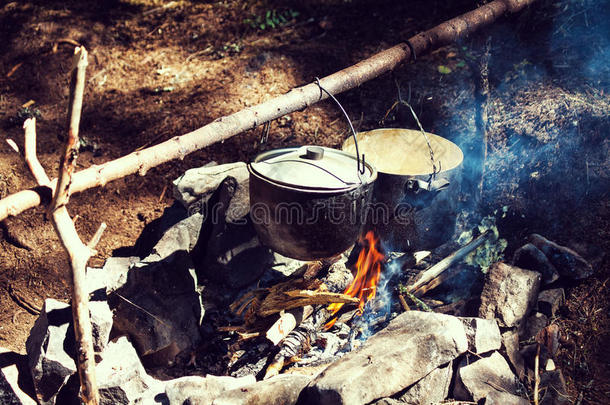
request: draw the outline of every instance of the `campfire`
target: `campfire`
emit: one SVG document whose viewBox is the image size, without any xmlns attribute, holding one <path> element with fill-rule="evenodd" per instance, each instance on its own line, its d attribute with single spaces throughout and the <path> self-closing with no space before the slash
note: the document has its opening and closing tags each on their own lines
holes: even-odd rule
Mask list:
<svg viewBox="0 0 610 405">
<path fill-rule="evenodd" d="M 125 157 L 121 166 L 113 161 L 75 173 L 80 113 L 87 51 L 77 48 L 70 101 L 70 132 L 57 183 L 49 179 L 36 158 L 36 120 L 26 120 L 23 157 L 41 189 L 51 192 L 49 215 L 71 260 L 73 299 L 71 305 L 47 298 L 27 341 L 27 373 L 32 379 L 31 395 L 41 404 L 72 404 L 79 395 L 87 403 L 319 404 L 474 403 L 529 404 L 561 404 L 568 391 L 556 359 L 563 335 L 554 321 L 565 298 L 564 286 L 589 278 L 595 267 L 576 251 L 528 229 L 507 232 L 507 223 L 521 215 L 507 206 L 485 206 L 484 188 L 494 182 L 517 193 L 521 187 L 535 188 L 538 170 L 510 186 L 498 180 L 512 164 L 512 147 L 522 139 L 498 142 L 504 149 L 488 149 L 488 128 L 479 154 L 459 135 L 445 137 L 428 132 L 396 80 L 397 99 L 388 104 L 383 120 L 400 111 L 406 113 L 414 129 L 377 126 L 368 122 L 359 133 L 330 89 L 339 89 L 334 76 L 314 81 L 265 105 L 244 110 L 202 129 Z M 327 97 L 346 117 L 350 137 L 333 148 L 316 144 L 275 147 L 261 143 L 247 161 L 191 168 L 173 181 L 174 205 L 144 229 L 136 245 L 122 250 L 130 255 L 109 257 L 101 268 L 86 267 L 104 231 L 104 223 L 88 243 L 82 242 L 66 207 L 73 184 L 83 190 L 133 171 L 141 172 L 211 141 L 197 138 L 201 132 L 222 139 L 271 119 Z M 534 1 L 496 1 L 370 58 L 378 76 L 419 51 L 428 51 L 435 41 L 445 43 L 506 12 L 515 12 Z M 26 193 L 23 207 L 0 201 L 0 215 L 6 216 L 43 198 Z M 364 63 L 345 70 L 350 86 L 360 85 Z M 451 71 L 443 65 L 439 75 Z"/>
<path fill-rule="evenodd" d="M 358 298 L 358 306 L 357 315 L 361 316 L 364 310 L 364 307 L 367 302 L 375 298 L 377 290 L 377 286 L 380 280 L 382 264 L 384 260 L 384 255 L 378 250 L 379 240 L 375 235 L 373 231 L 369 231 L 359 240 L 362 247 L 355 266 L 355 274 L 352 283 L 345 289 L 344 294 L 349 296 Z M 329 305 L 328 309 L 331 313 L 332 319 L 326 323 L 325 328 L 330 329 L 335 323 L 337 318 L 333 317 L 343 307 L 344 303 L 334 303 Z"/>
</svg>

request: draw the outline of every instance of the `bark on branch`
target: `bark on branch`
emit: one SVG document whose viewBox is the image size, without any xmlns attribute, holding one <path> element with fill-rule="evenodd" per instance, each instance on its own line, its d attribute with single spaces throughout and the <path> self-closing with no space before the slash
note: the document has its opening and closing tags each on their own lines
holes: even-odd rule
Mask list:
<svg viewBox="0 0 610 405">
<path fill-rule="evenodd" d="M 69 132 L 65 151 L 60 160 L 60 184 L 54 196 L 49 211 L 52 223 L 62 244 L 68 255 L 72 272 L 72 306 L 76 345 L 78 372 L 81 384 L 81 400 L 88 405 L 98 405 L 99 397 L 95 376 L 95 363 L 92 333 L 88 307 L 88 292 L 86 286 L 86 266 L 89 259 L 94 253 L 95 246 L 99 241 L 105 226 L 103 222 L 87 246 L 83 243 L 64 204 L 69 200 L 71 178 L 75 167 L 78 150 L 78 131 L 85 80 L 85 69 L 87 65 L 87 51 L 82 47 L 75 50 L 70 88 L 69 116 Z M 24 124 L 24 159 L 39 186 L 45 186 L 50 182 L 36 155 L 36 132 L 34 119 L 27 119 Z"/>
<path fill-rule="evenodd" d="M 135 173 L 143 175 L 151 168 L 191 153 L 250 129 L 293 112 L 301 110 L 328 97 L 315 83 L 293 89 L 285 94 L 260 104 L 220 118 L 205 126 L 182 136 L 178 136 L 159 144 L 130 154 L 98 166 L 93 166 L 74 174 L 72 178 L 71 193 L 80 192 Z M 349 67 L 321 79 L 319 84 L 334 95 L 354 88 L 395 68 L 400 64 L 437 48 L 454 42 L 458 39 L 492 23 L 503 14 L 517 12 L 537 0 L 495 0 L 479 8 L 443 23 L 429 30 L 416 35 L 408 40 Z M 10 215 L 17 215 L 25 210 L 41 204 L 41 190 L 34 188 L 10 195 L 0 201 L 0 221 Z M 56 186 L 58 180 L 54 179 L 49 185 L 53 190 Z"/>
</svg>

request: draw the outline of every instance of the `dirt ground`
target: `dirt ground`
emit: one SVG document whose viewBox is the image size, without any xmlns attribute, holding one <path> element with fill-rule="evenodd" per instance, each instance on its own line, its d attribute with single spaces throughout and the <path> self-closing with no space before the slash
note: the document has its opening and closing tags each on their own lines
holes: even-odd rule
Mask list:
<svg viewBox="0 0 610 405">
<path fill-rule="evenodd" d="M 22 119 L 36 115 L 39 159 L 51 177 L 56 175 L 65 127 L 70 62 L 75 44 L 85 45 L 90 53 L 87 85 L 80 131 L 83 138 L 79 168 L 99 164 L 203 126 L 217 118 L 258 103 L 343 68 L 452 17 L 476 7 L 479 2 L 327 0 L 295 1 L 194 1 L 120 0 L 96 2 L 30 0 L 4 4 L 0 10 L 0 42 L 5 50 L 0 57 L 0 135 L 22 145 Z M 359 129 L 374 129 L 397 97 L 396 80 L 406 95 L 411 87 L 411 101 L 425 128 L 458 142 L 468 156 L 486 162 L 482 209 L 491 211 L 504 205 L 510 207 L 508 219 L 498 225 L 509 241 L 508 256 L 533 231 L 577 249 L 595 265 L 597 275 L 583 283 L 567 285 L 567 301 L 557 321 L 565 337 L 558 364 L 566 376 L 572 401 L 607 403 L 610 399 L 609 313 L 608 282 L 610 274 L 606 253 L 609 247 L 608 160 L 608 126 L 609 120 L 607 27 L 595 25 L 609 12 L 602 2 L 568 0 L 541 4 L 460 43 L 434 52 L 339 97 Z M 337 107 L 324 102 L 272 122 L 267 143 L 261 146 L 261 127 L 154 169 L 143 177 L 131 176 L 73 196 L 68 207 L 84 240 L 90 238 L 102 220 L 109 225 L 90 264 L 97 267 L 118 248 L 133 245 L 143 228 L 172 204 L 171 181 L 189 168 L 215 162 L 247 161 L 265 149 L 311 143 L 338 148 L 348 132 Z M 37 310 L 45 298 L 70 299 L 67 258 L 41 207 L 0 223 L 0 346 L 22 352 Z M 4 141 L 0 145 L 0 198 L 35 184 L 20 158 Z M 385 125 L 414 127 L 405 111 L 399 110 L 390 115 Z M 602 60 L 601 66 L 589 62 L 594 54 Z M 487 151 L 481 151 L 482 139 L 487 139 Z"/>
</svg>

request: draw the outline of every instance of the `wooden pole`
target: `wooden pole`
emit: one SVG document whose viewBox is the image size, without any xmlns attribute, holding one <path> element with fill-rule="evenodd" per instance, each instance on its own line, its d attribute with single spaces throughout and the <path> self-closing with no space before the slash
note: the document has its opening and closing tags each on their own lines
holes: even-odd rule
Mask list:
<svg viewBox="0 0 610 405">
<path fill-rule="evenodd" d="M 85 82 L 85 72 L 87 64 L 87 52 L 83 46 L 75 49 L 70 87 L 69 112 L 69 128 L 65 151 L 60 160 L 59 184 L 53 197 L 49 210 L 51 221 L 64 248 L 68 255 L 72 272 L 72 308 L 76 343 L 77 365 L 81 386 L 81 400 L 88 405 L 98 405 L 99 399 L 95 375 L 95 363 L 91 322 L 88 306 L 88 291 L 86 287 L 86 265 L 91 256 L 95 254 L 94 248 L 99 241 L 106 226 L 103 222 L 88 244 L 83 244 L 65 205 L 69 199 L 72 174 L 75 168 L 79 145 L 78 132 Z M 24 159 L 39 186 L 46 186 L 49 182 L 48 176 L 40 164 L 36 154 L 36 138 L 35 119 L 28 119 L 24 124 Z"/>
<path fill-rule="evenodd" d="M 144 176 L 150 168 L 186 155 L 290 113 L 304 109 L 328 97 L 316 83 L 310 83 L 263 103 L 220 118 L 207 125 L 184 135 L 178 136 L 154 146 L 127 155 L 99 166 L 95 165 L 74 174 L 72 178 L 71 193 L 80 192 L 93 187 L 103 186 L 108 182 L 136 173 Z M 320 85 L 334 95 L 357 87 L 366 82 L 392 70 L 402 63 L 451 43 L 477 30 L 489 25 L 505 13 L 516 13 L 537 0 L 495 0 L 474 10 L 445 22 L 429 30 L 416 35 L 408 40 L 372 56 L 354 65 L 325 77 L 320 80 Z M 11 215 L 16 215 L 30 208 L 40 205 L 45 194 L 49 194 L 48 189 L 37 187 L 10 195 L 0 201 L 0 221 Z M 48 186 L 54 191 L 57 182 L 55 178 Z"/>
</svg>

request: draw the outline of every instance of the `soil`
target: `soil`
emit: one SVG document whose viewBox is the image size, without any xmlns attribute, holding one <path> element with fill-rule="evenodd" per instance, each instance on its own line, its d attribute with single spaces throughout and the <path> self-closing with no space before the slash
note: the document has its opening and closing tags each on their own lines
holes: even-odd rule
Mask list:
<svg viewBox="0 0 610 405">
<path fill-rule="evenodd" d="M 32 0 L 5 4 L 0 10 L 0 40 L 5 50 L 0 57 L 0 134 L 22 146 L 22 119 L 37 116 L 38 156 L 50 177 L 55 176 L 66 130 L 65 122 L 71 57 L 75 44 L 85 45 L 90 53 L 87 85 L 80 129 L 82 140 L 79 168 L 108 161 L 200 127 L 215 119 L 263 101 L 341 69 L 450 18 L 476 7 L 478 2 L 328 0 L 294 1 L 180 1 L 134 0 L 94 2 Z M 339 97 L 358 130 L 375 129 L 397 98 L 397 82 L 404 98 L 412 104 L 426 130 L 446 137 L 461 146 L 466 156 L 465 171 L 472 184 L 463 199 L 477 217 L 507 207 L 497 226 L 508 241 L 507 258 L 533 231 L 577 250 L 594 265 L 597 274 L 582 283 L 567 284 L 567 302 L 556 321 L 565 337 L 557 361 L 567 380 L 571 400 L 583 403 L 608 403 L 610 399 L 609 317 L 610 303 L 607 292 L 610 269 L 605 253 L 609 250 L 608 156 L 609 90 L 608 6 L 601 2 L 566 0 L 553 3 L 541 0 L 533 7 L 457 44 L 440 49 Z M 73 196 L 68 207 L 84 240 L 90 238 L 103 220 L 108 226 L 90 266 L 98 266 L 117 249 L 133 245 L 146 224 L 159 217 L 173 201 L 171 181 L 187 169 L 211 162 L 248 161 L 264 149 L 312 143 L 339 148 L 347 134 L 347 127 L 337 107 L 327 101 L 271 122 L 268 141 L 261 144 L 262 127 L 150 170 L 145 176 L 131 176 Z M 39 309 L 46 298 L 69 300 L 69 274 L 66 256 L 41 206 L 0 223 L 0 346 L 21 352 Z M 0 198 L 35 184 L 20 157 L 4 141 L 0 146 Z M 416 128 L 408 110 L 400 105 L 387 116 L 385 126 Z"/>
</svg>

